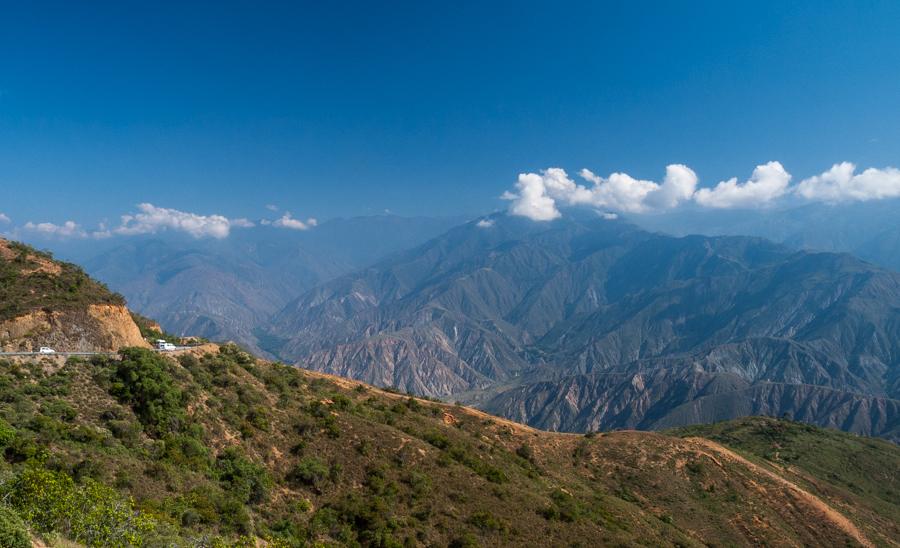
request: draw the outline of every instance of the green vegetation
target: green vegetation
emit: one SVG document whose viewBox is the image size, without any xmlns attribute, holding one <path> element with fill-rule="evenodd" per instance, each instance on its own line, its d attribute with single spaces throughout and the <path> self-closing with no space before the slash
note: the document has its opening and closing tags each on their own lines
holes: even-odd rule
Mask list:
<svg viewBox="0 0 900 548">
<path fill-rule="evenodd" d="M 31 548 L 31 542 L 25 524 L 19 516 L 14 510 L 4 504 L 0 506 L 0 546 L 7 548 Z"/>
<path fill-rule="evenodd" d="M 0 545 L 15 546 L 27 534 L 72 540 L 87 546 L 250 546 L 260 538 L 273 546 L 348 546 L 631 545 L 636 544 L 696 546 L 699 537 L 724 545 L 789 541 L 799 544 L 847 544 L 847 537 L 757 473 L 711 452 L 690 440 L 648 433 L 613 433 L 585 436 L 541 433 L 499 421 L 468 409 L 345 383 L 286 366 L 259 361 L 230 344 L 215 353 L 174 358 L 139 349 L 126 349 L 119 358 L 72 359 L 63 367 L 0 360 Z M 887 520 L 897 508 L 896 485 L 880 477 L 859 484 L 860 494 L 843 487 L 845 461 L 822 462 L 815 491 L 838 508 L 866 500 L 851 517 L 870 538 L 884 540 L 898 533 Z M 779 440 L 796 463 L 806 462 L 804 439 L 851 449 L 872 445 L 863 461 L 894 471 L 900 454 L 891 444 L 775 421 L 772 425 L 788 429 Z M 718 424 L 709 434 L 741 450 L 775 434 L 743 435 Z"/>
<path fill-rule="evenodd" d="M 51 253 L 36 250 L 24 244 L 0 239 L 0 321 L 10 319 L 35 310 L 44 309 L 58 311 L 82 309 L 91 304 L 106 304 L 125 305 L 124 297 L 110 291 L 106 286 L 92 279 L 79 267 L 73 264 L 53 260 Z"/>
<path fill-rule="evenodd" d="M 675 429 L 671 433 L 681 436 L 701 436 L 726 445 L 762 463 L 793 471 L 796 479 L 818 496 L 846 498 L 856 506 L 868 507 L 900 524 L 900 477 L 897 459 L 897 446 L 884 440 L 856 436 L 803 423 L 764 417 L 750 417 L 733 421 Z"/>
<path fill-rule="evenodd" d="M 123 351 L 120 360 L 114 361 L 109 392 L 123 403 L 130 406 L 147 432 L 155 437 L 161 437 L 166 434 L 178 432 L 186 425 L 185 402 L 184 395 L 177 387 L 168 370 L 173 365 L 161 355 L 145 349 L 131 348 Z"/>
</svg>

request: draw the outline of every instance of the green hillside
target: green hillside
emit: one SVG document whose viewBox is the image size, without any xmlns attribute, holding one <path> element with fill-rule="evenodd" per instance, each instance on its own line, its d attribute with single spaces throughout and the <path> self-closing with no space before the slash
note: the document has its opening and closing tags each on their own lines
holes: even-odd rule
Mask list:
<svg viewBox="0 0 900 548">
<path fill-rule="evenodd" d="M 219 350 L 168 358 L 145 350 L 129 349 L 118 359 L 70 360 L 67 364 L 0 362 L 0 442 L 4 452 L 0 478 L 0 540 L 25 531 L 34 538 L 66 538 L 91 546 L 247 546 L 260 543 L 276 546 L 737 546 L 758 544 L 855 545 L 897 545 L 895 485 L 874 476 L 851 492 L 842 461 L 819 460 L 803 478 L 778 466 L 748 463 L 724 446 L 704 439 L 644 432 L 618 432 L 583 436 L 541 432 L 466 408 L 386 392 L 350 381 L 256 360 L 232 345 Z M 806 435 L 813 442 L 866 449 L 860 466 L 891 470 L 900 469 L 900 450 L 892 444 L 812 429 Z M 754 459 L 752 435 L 721 441 Z M 740 422 L 708 434 L 714 439 L 745 423 Z M 791 423 L 772 422 L 773 427 L 801 428 Z"/>
<path fill-rule="evenodd" d="M 843 503 L 842 510 L 851 515 L 864 509 L 884 518 L 883 525 L 894 531 L 895 539 L 900 539 L 897 529 L 900 519 L 900 469 L 897 459 L 898 449 L 896 444 L 879 439 L 851 435 L 802 423 L 763 417 L 750 417 L 742 419 L 708 425 L 690 426 L 671 431 L 673 435 L 703 437 L 723 444 L 790 477 L 818 496 Z"/>
<path fill-rule="evenodd" d="M 123 297 L 110 291 L 106 286 L 92 279 L 79 267 L 73 264 L 54 260 L 50 254 L 36 250 L 22 243 L 10 241 L 0 238 L 0 321 L 16 317 L 33 310 L 46 309 L 57 311 L 83 308 L 91 304 L 108 304 L 125 305 Z"/>
</svg>

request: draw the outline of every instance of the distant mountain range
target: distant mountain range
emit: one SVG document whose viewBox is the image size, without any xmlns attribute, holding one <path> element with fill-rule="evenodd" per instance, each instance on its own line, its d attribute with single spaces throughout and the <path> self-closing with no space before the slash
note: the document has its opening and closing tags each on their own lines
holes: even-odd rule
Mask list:
<svg viewBox="0 0 900 548">
<path fill-rule="evenodd" d="M 824 251 L 849 252 L 863 259 L 896 271 L 900 271 L 900 199 L 889 199 L 879 201 L 847 203 L 837 205 L 814 204 L 784 209 L 760 210 L 726 210 L 680 211 L 659 215 L 633 215 L 628 219 L 646 229 L 677 235 L 699 234 L 708 235 L 749 235 L 763 237 L 794 248 Z"/>
<path fill-rule="evenodd" d="M 898 228 L 890 219 L 898 200 L 837 210 L 824 206 L 752 214 L 707 212 L 698 217 L 642 216 L 633 219 L 655 229 L 756 232 L 787 242 L 785 246 L 750 236 L 670 236 L 648 232 L 622 220 L 603 219 L 592 212 L 567 212 L 564 219 L 542 224 L 501 214 L 460 225 L 461 220 L 379 216 L 330 221 L 305 233 L 265 227 L 235 232 L 226 240 L 199 240 L 169 236 L 133 238 L 91 256 L 85 246 L 77 257 L 90 272 L 126 296 L 132 309 L 159 320 L 168 331 L 237 342 L 258 354 L 315 369 L 430 396 L 463 401 L 542 428 L 579 431 L 615 428 L 654 429 L 754 414 L 781 415 L 851 431 L 900 439 L 900 284 L 898 274 L 845 254 L 814 252 L 815 248 L 852 250 L 885 267 L 891 267 Z"/>
<path fill-rule="evenodd" d="M 180 335 L 196 335 L 219 341 L 235 341 L 261 355 L 267 355 L 257 337 L 258 328 L 263 325 L 288 302 L 318 284 L 367 265 L 390 254 L 419 244 L 462 222 L 461 218 L 407 218 L 389 215 L 330 220 L 309 231 L 296 231 L 267 227 L 233 231 L 227 239 L 219 240 L 170 235 L 135 237 L 105 248 L 99 255 L 88 246 L 59 250 L 59 254 L 80 261 L 90 273 L 124 295 L 133 310 L 157 320 L 167 331 Z"/>
<path fill-rule="evenodd" d="M 310 290 L 277 314 L 266 332 L 270 352 L 301 366 L 426 395 L 461 400 L 542 428 L 579 431 L 614 428 L 658 428 L 758 413 L 791 416 L 819 424 L 900 440 L 900 275 L 844 254 L 798 251 L 754 237 L 672 237 L 643 231 L 626 222 L 606 220 L 589 213 L 543 224 L 498 214 L 486 222 L 464 224 L 414 249 Z"/>
<path fill-rule="evenodd" d="M 76 267 L 17 242 L 0 239 L 0 420 L 0 457 L 4 494 L 0 509 L 0 546 L 387 546 L 705 546 L 714 545 L 891 546 L 900 535 L 900 446 L 792 421 L 758 417 L 656 433 L 630 431 L 578 436 L 544 432 L 458 405 L 422 399 L 255 358 L 233 344 L 190 346 L 155 353 L 144 339 L 161 336 L 152 321 L 130 314 L 118 296 Z M 434 279 L 461 276 L 473 263 L 432 264 Z M 47 344 L 90 355 L 20 354 Z M 579 228 L 556 226 L 589 237 L 573 249 L 588 252 L 598 242 Z M 409 282 L 428 273 L 414 268 L 394 273 Z M 429 245 L 437 253 L 418 266 L 454 251 Z M 515 249 L 500 244 L 496 259 Z M 533 273 L 551 262 L 533 262 Z M 548 234 L 547 245 L 565 240 Z M 525 239 L 546 237 L 535 231 Z"/>
</svg>

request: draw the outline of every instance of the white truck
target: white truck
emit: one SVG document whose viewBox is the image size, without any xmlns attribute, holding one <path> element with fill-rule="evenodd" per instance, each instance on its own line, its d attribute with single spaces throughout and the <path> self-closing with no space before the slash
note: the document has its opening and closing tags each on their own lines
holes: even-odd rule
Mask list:
<svg viewBox="0 0 900 548">
<path fill-rule="evenodd" d="M 39 350 L 39 354 L 55 354 L 55 350 L 49 347 L 40 347 Z"/>
<path fill-rule="evenodd" d="M 156 340 L 156 349 L 162 351 L 172 351 L 176 350 L 176 346 L 169 342 L 162 339 Z"/>
</svg>

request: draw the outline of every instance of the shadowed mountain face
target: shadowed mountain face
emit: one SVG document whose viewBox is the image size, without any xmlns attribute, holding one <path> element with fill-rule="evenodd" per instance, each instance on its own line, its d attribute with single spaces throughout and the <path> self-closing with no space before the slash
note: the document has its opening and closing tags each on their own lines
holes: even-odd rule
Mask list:
<svg viewBox="0 0 900 548">
<path fill-rule="evenodd" d="M 900 384 L 900 276 L 842 254 L 795 252 L 764 240 L 744 237 L 671 237 L 648 233 L 622 222 L 588 217 L 541 223 L 497 215 L 492 227 L 465 224 L 415 249 L 309 291 L 279 313 L 267 333 L 279 356 L 302 366 L 429 395 L 474 402 L 492 411 L 548 429 L 587 430 L 621 427 L 655 428 L 757 413 L 785 415 L 854 431 L 897 437 Z"/>
<path fill-rule="evenodd" d="M 266 343 L 258 341 L 258 328 L 289 301 L 318 284 L 371 263 L 390 254 L 419 244 L 458 223 L 460 219 L 404 218 L 393 215 L 332 220 L 306 232 L 260 227 L 249 230 L 236 230 L 225 240 L 200 240 L 184 237 L 158 237 L 136 238 L 107 250 L 98 256 L 81 257 L 88 271 L 124 295 L 134 310 L 158 320 L 166 330 L 176 334 L 200 336 L 219 341 L 233 340 L 262 355 Z"/>
</svg>

